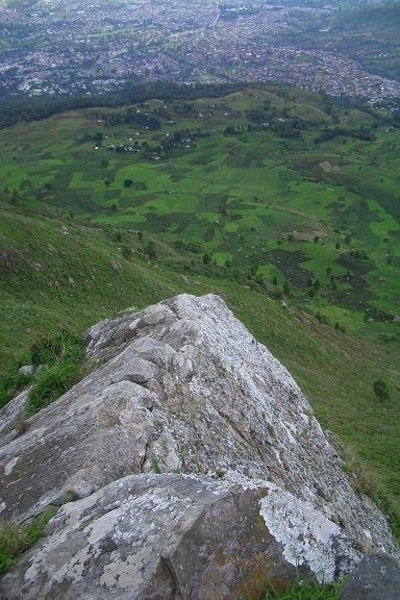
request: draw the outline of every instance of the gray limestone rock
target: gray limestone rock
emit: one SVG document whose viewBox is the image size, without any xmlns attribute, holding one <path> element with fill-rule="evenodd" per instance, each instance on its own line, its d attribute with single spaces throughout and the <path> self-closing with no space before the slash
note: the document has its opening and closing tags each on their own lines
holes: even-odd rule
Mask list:
<svg viewBox="0 0 400 600">
<path fill-rule="evenodd" d="M 181 600 L 242 600 L 250 591 L 260 598 L 267 581 L 277 586 L 288 585 L 299 573 L 305 577 L 312 572 L 306 563 L 297 569 L 283 558 L 281 544 L 269 531 L 261 506 L 268 496 L 270 490 L 265 484 L 252 482 L 243 477 L 235 483 L 196 476 L 167 474 L 130 476 L 113 483 L 85 499 L 65 505 L 49 525 L 46 538 L 15 568 L 0 583 L 2 600 L 72 599 L 99 600 Z M 320 554 L 319 543 L 311 534 L 306 554 L 317 559 Z M 302 507 L 300 501 L 296 508 L 301 516 Z"/>
<path fill-rule="evenodd" d="M 27 400 L 28 390 L 24 390 L 16 396 L 0 410 L 0 436 L 12 431 L 17 423 L 24 419 L 24 411 Z"/>
<path fill-rule="evenodd" d="M 398 556 L 384 517 L 368 499 L 355 493 L 344 473 L 342 460 L 328 441 L 300 389 L 285 368 L 259 343 L 233 315 L 220 298 L 212 295 L 201 297 L 182 295 L 135 313 L 99 323 L 88 332 L 87 358 L 98 367 L 57 401 L 31 418 L 29 429 L 19 438 L 6 431 L 0 435 L 0 504 L 4 515 L 25 519 L 51 503 L 59 504 L 66 498 L 85 499 L 62 509 L 61 516 L 72 511 L 72 520 L 78 528 L 97 516 L 91 511 L 105 492 L 100 489 L 114 481 L 106 490 L 110 494 L 124 484 L 117 480 L 128 475 L 140 476 L 137 481 L 158 481 L 138 474 L 156 472 L 182 474 L 159 478 L 161 490 L 168 481 L 205 484 L 205 476 L 222 479 L 213 483 L 231 489 L 233 481 L 240 480 L 240 486 L 269 490 L 257 497 L 259 518 L 267 526 L 268 534 L 283 558 L 292 567 L 303 566 L 321 580 L 330 581 L 340 574 L 350 572 L 366 552 L 380 552 Z M 62 556 L 75 556 L 72 536 L 62 533 L 64 542 Z M 29 565 L 28 571 L 13 571 L 10 577 L 24 582 L 33 568 Z M 85 569 L 96 569 L 97 553 L 86 555 Z M 52 542 L 44 540 L 40 556 L 51 553 Z M 164 550 L 161 542 L 150 551 L 159 558 Z M 50 575 L 44 575 L 43 589 L 50 585 Z M 158 568 L 168 574 L 168 561 Z M 232 568 L 221 562 L 221 573 Z M 240 526 L 240 520 L 231 524 L 233 530 Z M 173 537 L 177 534 L 172 525 L 169 533 Z M 124 580 L 123 564 L 118 576 Z M 81 592 L 80 598 L 93 598 Z M 83 545 L 88 537 L 79 537 Z"/>
<path fill-rule="evenodd" d="M 29 376 L 33 376 L 35 373 L 36 369 L 35 365 L 22 365 L 18 370 L 18 372 L 24 375 Z"/>
<path fill-rule="evenodd" d="M 400 564 L 388 556 L 380 555 L 366 555 L 359 564 L 354 572 L 346 583 L 341 593 L 340 600 L 399 600 L 400 596 Z"/>
</svg>

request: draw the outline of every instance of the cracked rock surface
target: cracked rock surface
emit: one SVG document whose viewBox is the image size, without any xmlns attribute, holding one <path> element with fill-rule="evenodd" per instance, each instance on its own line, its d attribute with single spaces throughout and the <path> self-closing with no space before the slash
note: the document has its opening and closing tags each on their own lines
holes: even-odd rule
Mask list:
<svg viewBox="0 0 400 600">
<path fill-rule="evenodd" d="M 181 295 L 136 313 L 99 323 L 88 332 L 88 357 L 98 367 L 57 401 L 30 419 L 30 427 L 20 438 L 4 426 L 0 438 L 0 514 L 25 519 L 52 503 L 76 500 L 63 506 L 48 528 L 47 534 L 24 562 L 3 579 L 0 588 L 6 598 L 146 598 L 185 599 L 232 598 L 241 581 L 259 572 L 277 573 L 282 581 L 295 578 L 297 566 L 325 581 L 352 570 L 366 552 L 377 551 L 398 556 L 383 515 L 367 498 L 356 495 L 344 474 L 341 459 L 326 438 L 305 397 L 286 369 L 237 320 L 219 297 Z M 188 549 L 188 538 L 199 563 L 197 573 Z"/>
</svg>

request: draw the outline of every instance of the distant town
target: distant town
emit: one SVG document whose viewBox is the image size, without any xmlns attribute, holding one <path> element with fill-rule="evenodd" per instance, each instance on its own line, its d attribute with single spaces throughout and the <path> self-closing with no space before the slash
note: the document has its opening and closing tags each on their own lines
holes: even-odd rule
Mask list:
<svg viewBox="0 0 400 600">
<path fill-rule="evenodd" d="M 7 4 L 0 4 L 0 98 L 15 95 L 55 95 L 76 93 L 90 95 L 117 88 L 128 81 L 167 80 L 185 84 L 235 82 L 273 82 L 286 83 L 335 96 L 357 96 L 377 101 L 383 98 L 400 96 L 400 81 L 366 71 L 359 62 L 332 50 L 328 42 L 331 8 L 328 1 L 321 9 L 287 2 L 277 5 L 260 0 L 254 2 L 233 0 L 222 3 L 212 0 L 102 0 L 95 2 L 80 0 L 15 0 Z M 311 40 L 317 32 L 319 41 L 313 49 Z M 305 45 L 304 40 L 307 36 L 310 41 Z M 325 35 L 328 43 L 322 44 Z"/>
</svg>

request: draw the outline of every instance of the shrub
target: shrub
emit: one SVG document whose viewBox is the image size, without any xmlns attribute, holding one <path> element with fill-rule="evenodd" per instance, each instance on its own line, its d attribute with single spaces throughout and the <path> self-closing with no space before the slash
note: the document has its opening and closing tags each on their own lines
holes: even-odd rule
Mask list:
<svg viewBox="0 0 400 600">
<path fill-rule="evenodd" d="M 30 350 L 32 364 L 36 366 L 43 365 L 51 365 L 58 361 L 75 355 L 77 348 L 81 346 L 81 342 L 80 337 L 64 329 L 61 333 L 54 337 L 46 336 L 42 336 L 37 340 L 32 343 Z"/>
<path fill-rule="evenodd" d="M 378 400 L 383 401 L 389 399 L 389 391 L 386 382 L 380 379 L 373 382 L 373 390 Z"/>
</svg>

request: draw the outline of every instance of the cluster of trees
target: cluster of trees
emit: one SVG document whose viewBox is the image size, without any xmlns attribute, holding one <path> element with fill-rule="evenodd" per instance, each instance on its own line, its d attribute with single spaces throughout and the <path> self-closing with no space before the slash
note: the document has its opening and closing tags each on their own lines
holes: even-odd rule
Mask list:
<svg viewBox="0 0 400 600">
<path fill-rule="evenodd" d="M 129 178 L 125 178 L 127 179 L 124 179 L 123 186 L 126 188 L 132 188 L 136 190 L 145 190 L 147 189 L 147 185 L 146 183 L 142 181 L 140 182 L 136 182 Z"/>
<path fill-rule="evenodd" d="M 196 254 L 200 254 L 202 252 L 202 248 L 200 243 L 198 242 L 191 242 L 187 244 L 182 241 L 182 240 L 179 239 L 174 242 L 174 246 L 176 250 L 181 251 L 186 251 L 191 252 Z"/>
<path fill-rule="evenodd" d="M 373 141 L 377 138 L 370 128 L 364 126 L 359 128 L 353 129 L 346 129 L 342 127 L 326 128 L 314 139 L 314 144 L 319 144 L 328 141 L 330 141 L 338 137 L 349 137 L 357 139 L 364 141 Z"/>
<path fill-rule="evenodd" d="M 227 21 L 237 20 L 240 16 L 249 15 L 254 15 L 259 13 L 261 9 L 260 6 L 251 4 L 248 6 L 240 5 L 242 6 L 233 6 L 230 4 L 219 4 L 220 14 L 220 19 Z"/>
<path fill-rule="evenodd" d="M 154 114 L 150 113 L 145 110 L 128 107 L 125 111 L 116 113 L 111 115 L 101 115 L 101 119 L 108 122 L 107 123 L 113 126 L 123 124 L 133 125 L 139 128 L 151 130 L 155 130 L 160 128 L 161 122 Z"/>
<path fill-rule="evenodd" d="M 285 106 L 282 111 L 275 108 L 270 109 L 270 101 L 265 101 L 262 106 L 245 111 L 246 116 L 250 122 L 248 127 L 248 131 L 251 131 L 256 124 L 257 128 L 269 126 L 274 133 L 280 137 L 287 138 L 292 138 L 296 139 L 300 138 L 302 129 L 307 128 L 310 124 L 306 121 L 296 116 L 290 116 L 289 112 Z"/>
</svg>

